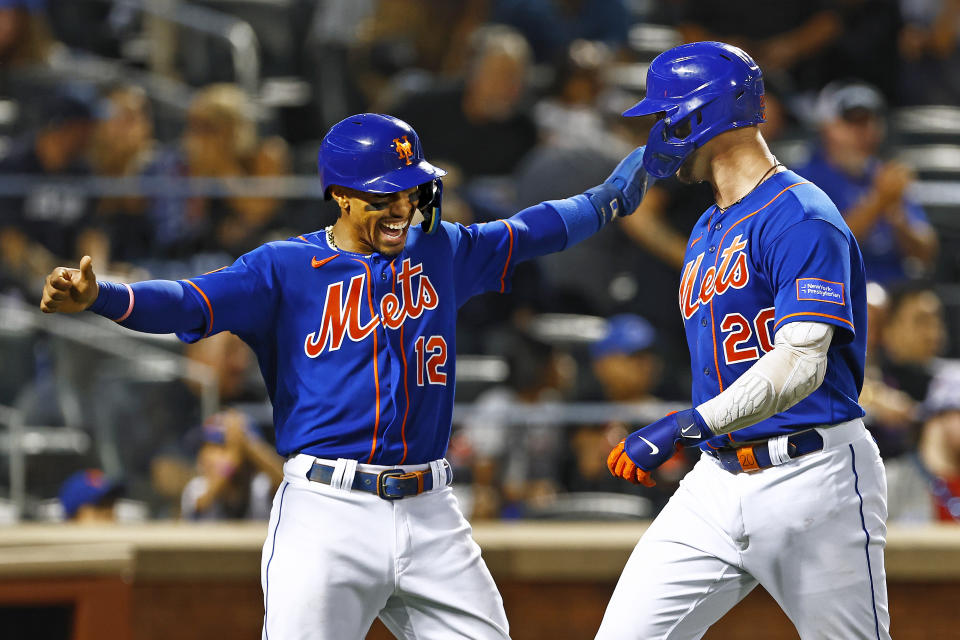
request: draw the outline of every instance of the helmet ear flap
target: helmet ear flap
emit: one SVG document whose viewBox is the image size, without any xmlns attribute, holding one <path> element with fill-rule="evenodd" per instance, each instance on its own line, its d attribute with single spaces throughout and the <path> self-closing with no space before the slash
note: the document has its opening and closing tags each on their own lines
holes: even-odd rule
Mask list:
<svg viewBox="0 0 960 640">
<path fill-rule="evenodd" d="M 424 218 L 421 228 L 426 234 L 434 234 L 439 227 L 441 218 L 442 181 L 439 177 L 429 182 L 420 185 L 418 189 L 418 203 L 417 207 L 421 212 Z"/>
</svg>

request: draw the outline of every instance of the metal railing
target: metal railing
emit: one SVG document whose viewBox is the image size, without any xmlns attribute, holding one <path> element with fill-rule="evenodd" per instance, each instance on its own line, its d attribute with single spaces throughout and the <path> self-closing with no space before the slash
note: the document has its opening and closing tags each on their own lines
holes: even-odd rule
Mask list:
<svg viewBox="0 0 960 640">
<path fill-rule="evenodd" d="M 116 4 L 135 9 L 149 15 L 167 20 L 183 28 L 192 30 L 224 41 L 230 49 L 235 80 L 249 95 L 256 95 L 259 90 L 260 74 L 260 62 L 259 45 L 254 31 L 250 24 L 226 13 L 176 0 L 155 1 L 133 0 L 115 0 Z"/>
<path fill-rule="evenodd" d="M 148 381 L 177 378 L 193 382 L 199 387 L 200 412 L 204 420 L 219 409 L 219 380 L 213 368 L 150 343 L 158 338 L 151 336 L 139 336 L 92 314 L 71 317 L 58 315 L 47 315 L 18 301 L 2 300 L 0 304 L 0 326 L 24 332 L 39 332 L 126 362 L 131 365 L 125 373 L 132 380 Z M 102 438 L 107 437 L 97 425 L 76 424 L 72 427 L 48 427 L 27 424 L 22 410 L 0 405 L 0 425 L 6 425 L 6 433 L 0 433 L 0 455 L 6 454 L 9 459 L 10 499 L 19 518 L 24 512 L 27 494 L 26 487 L 27 462 L 28 456 L 64 452 L 83 453 L 89 446 L 91 432 Z M 117 457 L 111 451 L 111 443 L 99 442 L 100 457 L 104 467 L 123 466 L 119 459 L 108 465 L 110 457 Z M 77 422 L 79 416 L 64 416 L 68 425 Z"/>
</svg>

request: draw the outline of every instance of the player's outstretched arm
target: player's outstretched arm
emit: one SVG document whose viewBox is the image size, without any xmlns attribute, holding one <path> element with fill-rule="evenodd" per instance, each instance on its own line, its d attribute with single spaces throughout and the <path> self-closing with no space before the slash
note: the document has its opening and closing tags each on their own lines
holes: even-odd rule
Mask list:
<svg viewBox="0 0 960 640">
<path fill-rule="evenodd" d="M 75 313 L 88 310 L 113 320 L 132 330 L 151 333 L 178 333 L 194 331 L 206 324 L 206 318 L 202 309 L 193 297 L 188 295 L 179 281 L 153 280 L 136 283 L 132 285 L 97 280 L 90 256 L 83 256 L 78 268 L 57 267 L 47 277 L 44 285 L 40 307 L 44 313 Z"/>
<path fill-rule="evenodd" d="M 84 256 L 81 260 L 78 268 L 56 267 L 47 277 L 44 285 L 40 307 L 44 313 L 74 313 L 82 311 L 91 306 L 98 296 L 98 284 L 93 270 L 92 257 Z"/>
</svg>

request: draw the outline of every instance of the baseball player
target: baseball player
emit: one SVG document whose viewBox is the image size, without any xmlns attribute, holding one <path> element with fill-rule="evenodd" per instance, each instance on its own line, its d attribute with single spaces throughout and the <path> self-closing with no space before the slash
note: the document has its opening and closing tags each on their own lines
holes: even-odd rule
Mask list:
<svg viewBox="0 0 960 640">
<path fill-rule="evenodd" d="M 440 221 L 443 170 L 426 162 L 417 133 L 404 122 L 386 115 L 362 114 L 338 122 L 322 140 L 318 161 L 321 186 L 339 205 L 341 215 L 333 226 L 285 241 L 267 243 L 220 270 L 177 282 L 156 280 L 130 284 L 97 282 L 89 256 L 81 260 L 79 269 L 56 268 L 47 278 L 41 308 L 46 312 L 93 311 L 136 331 L 174 333 L 187 343 L 225 330 L 237 334 L 254 349 L 273 404 L 278 453 L 286 457 L 285 478 L 276 493 L 263 552 L 264 639 L 362 639 L 376 616 L 400 639 L 508 638 L 508 625 L 499 595 L 449 487 L 453 475 L 444 457 L 450 433 L 454 398 L 456 310 L 471 296 L 487 291 L 506 291 L 515 263 L 572 246 L 618 215 L 632 212 L 640 203 L 646 183 L 642 147 L 626 157 L 604 183 L 572 198 L 541 203 L 502 221 L 465 227 Z M 425 216 L 421 225 L 410 224 L 418 209 Z"/>
<path fill-rule="evenodd" d="M 699 639 L 711 625 L 760 583 L 779 604 L 804 638 L 890 638 L 884 567 L 886 490 L 884 470 L 875 444 L 864 427 L 858 397 L 863 378 L 866 330 L 865 279 L 860 249 L 837 209 L 819 188 L 782 166 L 769 151 L 756 126 L 765 119 L 761 70 L 742 49 L 716 42 L 696 42 L 663 52 L 649 66 L 646 98 L 623 114 L 655 118 L 642 163 L 653 178 L 676 174 L 684 182 L 709 182 L 716 202 L 700 216 L 687 242 L 679 301 L 693 367 L 692 408 L 667 416 L 630 434 L 610 454 L 607 464 L 614 475 L 651 486 L 650 474 L 683 446 L 700 446 L 703 455 L 636 546 L 622 574 L 596 637 L 604 639 Z"/>
</svg>

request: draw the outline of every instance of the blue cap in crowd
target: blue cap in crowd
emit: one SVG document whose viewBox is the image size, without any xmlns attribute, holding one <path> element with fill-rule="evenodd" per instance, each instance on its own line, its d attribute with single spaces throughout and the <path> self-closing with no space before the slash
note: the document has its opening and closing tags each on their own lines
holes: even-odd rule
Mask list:
<svg viewBox="0 0 960 640">
<path fill-rule="evenodd" d="M 22 8 L 32 13 L 39 13 L 46 10 L 47 0 L 0 0 L 0 9 L 11 9 Z"/>
<path fill-rule="evenodd" d="M 943 367 L 936 374 L 928 387 L 927 394 L 922 406 L 922 414 L 927 418 L 949 411 L 960 411 L 960 365 L 953 364 Z"/>
<path fill-rule="evenodd" d="M 45 100 L 41 107 L 44 124 L 49 125 L 56 125 L 75 120 L 87 120 L 91 121 L 105 118 L 109 113 L 104 101 L 94 87 L 83 85 L 75 85 L 59 89 L 56 93 Z"/>
<path fill-rule="evenodd" d="M 95 469 L 88 469 L 76 472 L 65 481 L 60 490 L 59 497 L 65 513 L 68 518 L 72 518 L 82 505 L 95 504 L 107 497 L 119 495 L 123 488 L 122 482 L 108 476 L 102 471 Z"/>
<path fill-rule="evenodd" d="M 635 314 L 619 314 L 608 319 L 605 335 L 591 346 L 591 356 L 596 359 L 613 354 L 632 354 L 649 348 L 656 342 L 656 332 L 652 325 L 644 318 Z"/>
</svg>

